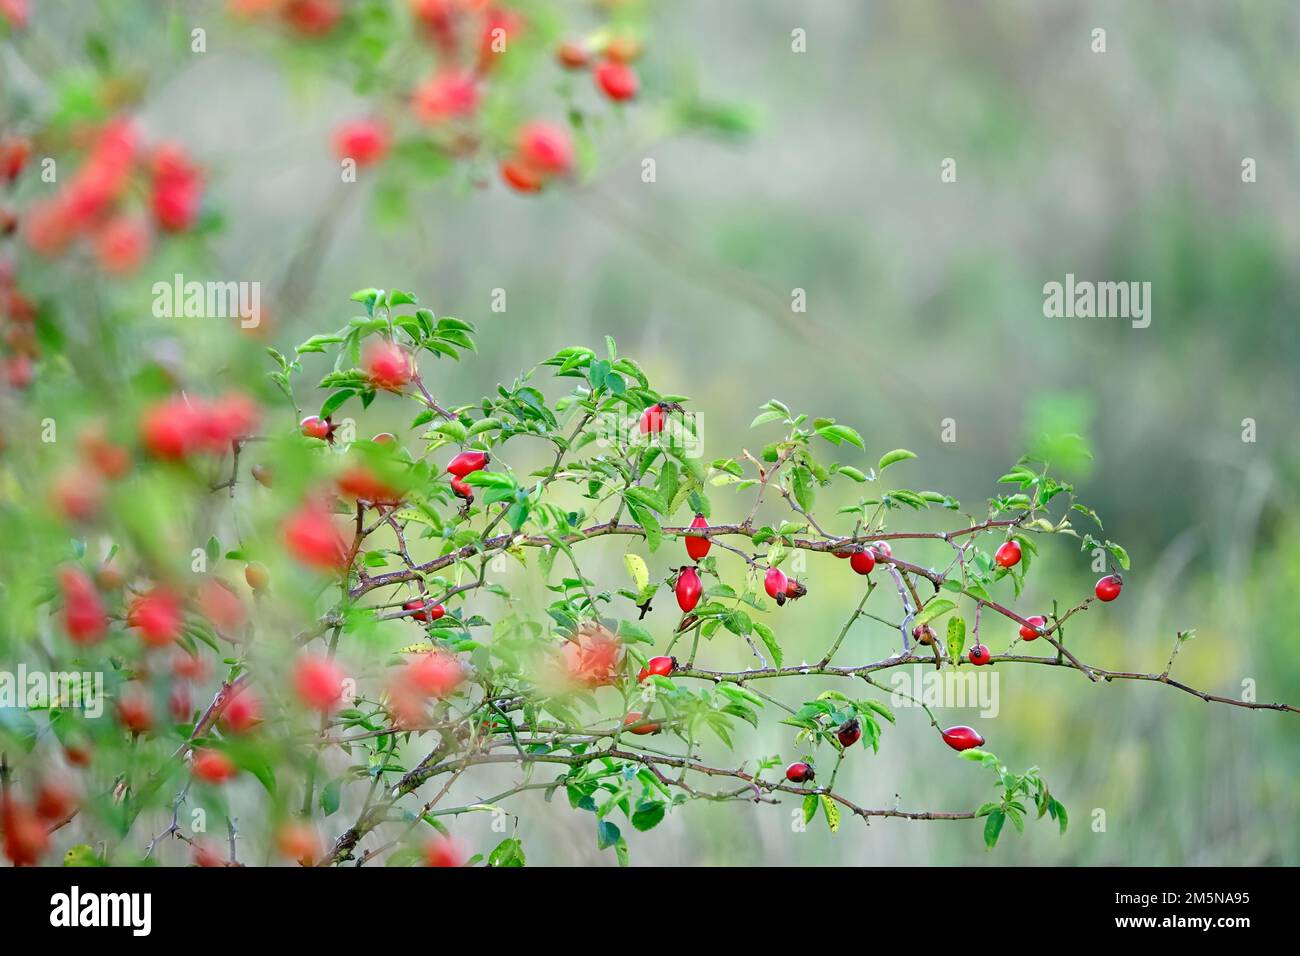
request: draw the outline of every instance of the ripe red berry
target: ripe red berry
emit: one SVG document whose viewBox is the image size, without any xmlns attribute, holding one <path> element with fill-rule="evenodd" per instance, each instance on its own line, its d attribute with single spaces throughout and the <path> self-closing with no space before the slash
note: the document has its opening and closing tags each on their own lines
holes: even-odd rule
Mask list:
<svg viewBox="0 0 1300 956">
<path fill-rule="evenodd" d="M 294 671 L 294 687 L 300 699 L 306 706 L 323 713 L 331 712 L 342 698 L 344 674 L 340 667 L 332 660 L 323 656 L 305 655 L 296 660 Z"/>
<path fill-rule="evenodd" d="M 31 808 L 5 794 L 0 811 L 0 823 L 3 827 L 3 847 L 5 856 L 16 866 L 35 866 L 49 847 L 49 834 L 46 826 Z"/>
<path fill-rule="evenodd" d="M 789 581 L 785 573 L 774 566 L 769 568 L 765 575 L 764 586 L 768 595 L 777 601 L 778 605 L 783 605 L 786 599 Z"/>
<path fill-rule="evenodd" d="M 289 0 L 281 9 L 280 14 L 283 20 L 303 36 L 315 38 L 329 34 L 345 13 L 340 0 Z"/>
<path fill-rule="evenodd" d="M 193 701 L 190 689 L 187 684 L 177 683 L 171 688 L 169 696 L 169 707 L 172 719 L 177 723 L 187 723 L 193 715 Z"/>
<path fill-rule="evenodd" d="M 424 854 L 426 865 L 430 867 L 458 867 L 463 866 L 468 858 L 468 854 L 456 838 L 439 834 L 435 836 L 426 844 Z"/>
<path fill-rule="evenodd" d="M 342 536 L 334 524 L 330 512 L 318 503 L 308 503 L 290 515 L 283 526 L 283 539 L 288 550 L 297 560 L 311 567 L 329 571 L 340 570 L 346 565 L 347 549 Z"/>
<path fill-rule="evenodd" d="M 639 429 L 642 434 L 657 434 L 662 432 L 665 424 L 665 412 L 663 403 L 658 403 L 648 407 L 643 411 L 639 421 Z"/>
<path fill-rule="evenodd" d="M 382 122 L 371 119 L 360 119 L 343 124 L 334 131 L 334 149 L 336 157 L 341 160 L 351 159 L 360 167 L 372 165 L 382 160 L 387 154 L 391 139 L 388 129 Z"/>
<path fill-rule="evenodd" d="M 976 644 L 969 649 L 968 658 L 971 664 L 979 666 L 989 663 L 992 655 L 986 645 Z"/>
<path fill-rule="evenodd" d="M 255 728 L 263 719 L 261 699 L 251 690 L 243 688 L 225 705 L 219 720 L 223 728 L 230 733 L 239 734 L 247 733 Z"/>
<path fill-rule="evenodd" d="M 220 848 L 214 841 L 202 839 L 192 840 L 193 862 L 197 867 L 205 868 L 226 867 L 227 861 L 222 857 Z"/>
<path fill-rule="evenodd" d="M 232 760 L 225 754 L 219 751 L 204 749 L 194 753 L 191 765 L 191 772 L 194 777 L 205 782 L 213 784 L 221 784 L 227 782 L 235 777 L 238 771 Z"/>
<path fill-rule="evenodd" d="M 179 637 L 183 626 L 183 605 L 179 598 L 165 588 L 157 588 L 134 599 L 127 612 L 127 625 L 138 630 L 144 643 L 152 647 L 161 647 L 169 645 Z"/>
<path fill-rule="evenodd" d="M 877 541 L 871 548 L 877 563 L 892 556 L 892 550 L 887 541 Z"/>
<path fill-rule="evenodd" d="M 363 365 L 372 386 L 378 389 L 399 392 L 409 383 L 415 372 L 413 360 L 409 353 L 399 345 L 382 339 L 377 339 L 372 341 L 364 357 Z"/>
<path fill-rule="evenodd" d="M 38 817 L 46 821 L 53 822 L 60 821 L 67 817 L 76 809 L 78 801 L 75 787 L 71 779 L 62 774 L 53 774 L 46 776 L 40 783 L 34 796 L 34 809 Z"/>
<path fill-rule="evenodd" d="M 155 220 L 165 232 L 180 232 L 189 229 L 197 219 L 202 199 L 202 175 L 182 147 L 172 144 L 166 144 L 154 150 L 150 203 Z"/>
<path fill-rule="evenodd" d="M 472 502 L 474 498 L 473 487 L 468 484 L 459 478 L 453 477 L 451 481 L 451 488 L 456 496 L 468 502 Z"/>
<path fill-rule="evenodd" d="M 677 665 L 676 657 L 664 656 L 657 656 L 649 660 L 646 665 L 641 668 L 638 674 L 638 682 L 644 682 L 650 675 L 669 677 Z"/>
<path fill-rule="evenodd" d="M 118 720 L 123 726 L 134 734 L 143 734 L 152 729 L 154 721 L 152 701 L 142 692 L 136 691 L 129 691 L 118 700 L 117 709 Z"/>
<path fill-rule="evenodd" d="M 815 773 L 813 767 L 805 762 L 794 762 L 787 767 L 785 771 L 785 776 L 788 781 L 796 783 L 812 782 L 815 778 Z"/>
<path fill-rule="evenodd" d="M 1096 597 L 1103 602 L 1110 602 L 1117 598 L 1122 590 L 1123 582 L 1119 575 L 1108 575 L 1098 580 L 1095 586 Z"/>
<path fill-rule="evenodd" d="M 645 735 L 657 733 L 661 730 L 661 724 L 657 722 L 648 722 L 641 726 L 633 728 L 630 732 L 636 735 Z M 623 722 L 625 727 L 630 727 L 631 725 L 641 723 L 645 718 L 643 714 L 639 712 L 631 712 L 626 715 Z"/>
<path fill-rule="evenodd" d="M 696 607 L 702 594 L 702 584 L 697 570 L 693 567 L 687 567 L 682 569 L 678 576 L 675 591 L 678 604 L 683 613 L 689 613 Z"/>
<path fill-rule="evenodd" d="M 520 160 L 543 175 L 562 175 L 569 172 L 574 162 L 574 148 L 571 135 L 564 127 L 543 121 L 532 121 L 522 125 L 517 138 L 517 151 Z"/>
<path fill-rule="evenodd" d="M 19 175 L 29 159 L 32 149 L 30 140 L 23 136 L 6 135 L 0 142 L 0 178 L 7 180 L 13 180 Z"/>
<path fill-rule="evenodd" d="M 204 446 L 207 450 L 219 454 L 224 453 L 234 441 L 249 437 L 256 429 L 259 417 L 258 408 L 251 398 L 240 393 L 229 393 L 213 401 L 203 412 L 201 426 Z"/>
<path fill-rule="evenodd" d="M 132 273 L 140 266 L 149 253 L 151 239 L 148 224 L 143 218 L 130 215 L 119 215 L 105 222 L 98 230 L 94 238 L 96 260 L 104 272 L 110 275 L 120 276 Z"/>
<path fill-rule="evenodd" d="M 323 419 L 315 415 L 304 417 L 300 423 L 300 431 L 304 436 L 328 441 L 332 440 L 333 433 L 335 428 L 328 418 Z"/>
<path fill-rule="evenodd" d="M 463 479 L 468 475 L 486 467 L 490 460 L 489 454 L 481 451 L 465 451 L 455 456 L 447 466 L 446 471 L 457 478 Z"/>
<path fill-rule="evenodd" d="M 277 828 L 275 835 L 276 847 L 280 854 L 305 866 L 312 866 L 321 856 L 323 848 L 319 836 L 314 828 L 308 823 L 296 821 L 289 821 Z"/>
<path fill-rule="evenodd" d="M 174 397 L 147 410 L 141 422 L 141 436 L 147 451 L 155 457 L 167 460 L 179 460 L 195 450 L 201 440 L 202 414 L 182 397 Z"/>
<path fill-rule="evenodd" d="M 685 541 L 685 546 L 689 557 L 696 562 L 707 556 L 711 547 L 711 540 L 706 537 L 686 536 Z M 696 514 L 690 526 L 697 529 L 708 529 L 707 521 L 702 514 Z"/>
<path fill-rule="evenodd" d="M 476 110 L 479 99 L 479 90 L 475 77 L 469 72 L 449 71 L 433 77 L 415 89 L 412 95 L 411 106 L 417 117 L 427 123 L 438 124 L 454 118 L 470 115 Z"/>
<path fill-rule="evenodd" d="M 61 568 L 58 575 L 64 603 L 64 622 L 69 637 L 73 643 L 84 646 L 97 643 L 107 632 L 108 621 L 103 602 L 89 577 L 77 568 Z"/>
<path fill-rule="evenodd" d="M 537 170 L 517 157 L 511 157 L 501 162 L 499 169 L 503 181 L 515 191 L 523 193 L 535 193 L 540 191 L 544 183 L 544 178 Z"/>
<path fill-rule="evenodd" d="M 839 727 L 836 733 L 837 738 L 842 747 L 846 748 L 856 743 L 862 737 L 861 723 L 855 718 L 847 721 Z"/>
<path fill-rule="evenodd" d="M 425 697 L 445 698 L 453 693 L 465 678 L 465 673 L 458 659 L 450 653 L 436 651 L 416 654 L 406 665 L 403 676 L 406 685 Z"/>
<path fill-rule="evenodd" d="M 981 746 L 985 743 L 985 738 L 972 728 L 967 726 L 956 726 L 942 731 L 943 740 L 954 750 L 963 751 Z"/>
<path fill-rule="evenodd" d="M 857 573 L 861 575 L 867 575 L 872 571 L 875 565 L 875 554 L 868 548 L 864 548 L 852 553 L 849 558 L 851 568 Z"/>
<path fill-rule="evenodd" d="M 634 70 L 624 63 L 606 59 L 594 69 L 595 82 L 600 90 L 610 99 L 617 102 L 629 100 L 636 96 L 639 86 L 639 80 Z"/>
<path fill-rule="evenodd" d="M 1016 540 L 1008 540 L 999 547 L 995 554 L 995 562 L 1003 568 L 1011 568 L 1020 562 L 1022 555 L 1021 545 Z"/>
<path fill-rule="evenodd" d="M 65 758 L 71 766 L 81 768 L 88 767 L 92 759 L 93 753 L 89 745 L 79 742 L 70 742 L 65 744 L 64 753 Z"/>
<path fill-rule="evenodd" d="M 441 604 L 427 604 L 424 600 L 417 598 L 406 602 L 403 606 L 404 610 L 417 612 L 410 615 L 411 619 L 423 623 L 427 623 L 441 619 L 445 614 L 445 607 Z"/>
<path fill-rule="evenodd" d="M 335 479 L 340 495 L 353 500 L 361 500 L 379 504 L 396 505 L 402 496 L 400 491 L 385 482 L 366 466 L 356 465 L 346 469 Z"/>
<path fill-rule="evenodd" d="M 1031 641 L 1036 639 L 1040 636 L 1038 632 L 1035 628 L 1043 628 L 1046 624 L 1046 619 L 1041 616 L 1031 616 L 1024 619 L 1035 627 L 1030 627 L 1022 624 L 1019 629 L 1019 634 L 1022 639 L 1026 641 Z"/>
</svg>

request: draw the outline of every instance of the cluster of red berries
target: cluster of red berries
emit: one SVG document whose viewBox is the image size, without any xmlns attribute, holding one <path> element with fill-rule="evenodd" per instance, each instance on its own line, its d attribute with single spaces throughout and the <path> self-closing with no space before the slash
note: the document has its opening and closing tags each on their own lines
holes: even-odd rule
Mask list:
<svg viewBox="0 0 1300 956">
<path fill-rule="evenodd" d="M 274 15 L 286 28 L 308 39 L 317 39 L 329 36 L 343 19 L 345 11 L 343 0 L 229 0 L 228 7 L 233 15 L 242 19 L 253 19 Z"/>
<path fill-rule="evenodd" d="M 467 676 L 460 662 L 453 654 L 440 650 L 418 652 L 392 676 L 388 690 L 389 709 L 397 725 L 405 727 L 418 727 L 426 720 L 426 706 L 430 700 L 441 700 L 453 694 Z M 441 604 L 435 610 L 442 611 Z"/>
<path fill-rule="evenodd" d="M 490 457 L 486 452 L 471 450 L 460 453 L 448 463 L 446 470 L 451 477 L 451 486 L 454 494 L 465 501 L 467 506 L 474 500 L 473 489 L 464 479 L 471 473 L 484 469 L 490 461 Z"/>
<path fill-rule="evenodd" d="M 63 467 L 54 477 L 49 490 L 49 499 L 55 511 L 67 521 L 78 523 L 89 522 L 100 514 L 107 483 L 122 478 L 130 471 L 131 456 L 126 448 L 109 440 L 100 424 L 87 426 L 78 439 L 78 461 Z"/>
<path fill-rule="evenodd" d="M 66 187 L 50 198 L 32 204 L 23 219 L 24 234 L 31 248 L 46 256 L 62 255 L 77 238 L 88 237 L 98 264 L 107 274 L 118 275 L 134 272 L 149 254 L 155 228 L 167 234 L 189 231 L 197 221 L 203 194 L 203 175 L 180 145 L 162 144 L 149 149 L 143 145 L 138 131 L 131 121 L 119 118 L 108 123 L 95 134 L 86 159 Z M 142 171 L 148 211 L 130 209 L 127 202 Z"/>
<path fill-rule="evenodd" d="M 789 600 L 801 598 L 807 594 L 807 587 L 797 580 L 789 577 L 779 567 L 771 566 L 764 576 L 764 587 L 767 594 L 775 600 L 778 606 L 782 606 Z"/>
<path fill-rule="evenodd" d="M 585 44 L 573 41 L 566 41 L 558 46 L 555 53 L 557 62 L 565 69 L 575 71 L 591 68 L 596 88 L 609 99 L 615 102 L 623 102 L 635 98 L 639 90 L 639 78 L 631 65 L 641 54 L 641 43 L 629 36 L 614 36 L 605 41 L 599 51 L 600 59 L 594 63 L 592 50 Z"/>
<path fill-rule="evenodd" d="M 517 133 L 514 151 L 501 162 L 500 171 L 503 181 L 516 191 L 524 193 L 538 192 L 553 178 L 568 175 L 573 169 L 575 154 L 572 138 L 567 129 L 549 122 L 534 120 L 523 125 Z"/>
<path fill-rule="evenodd" d="M 147 452 L 159 460 L 178 461 L 197 453 L 220 455 L 230 450 L 233 442 L 252 436 L 260 417 L 256 404 L 248 397 L 239 393 L 230 393 L 212 401 L 178 395 L 146 408 L 140 420 L 140 438 Z"/>
<path fill-rule="evenodd" d="M 49 771 L 37 784 L 30 800 L 21 799 L 7 781 L 0 796 L 0 828 L 3 832 L 3 854 L 15 866 L 36 866 L 49 847 L 51 828 L 62 824 L 76 811 L 80 802 L 77 785 L 67 775 Z"/>
</svg>

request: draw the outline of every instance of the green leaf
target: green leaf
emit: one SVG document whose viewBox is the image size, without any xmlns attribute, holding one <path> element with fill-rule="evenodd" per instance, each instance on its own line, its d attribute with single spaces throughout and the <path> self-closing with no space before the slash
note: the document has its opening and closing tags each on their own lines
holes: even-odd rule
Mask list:
<svg viewBox="0 0 1300 956">
<path fill-rule="evenodd" d="M 913 620 L 913 626 L 919 626 L 934 620 L 956 608 L 956 604 L 952 601 L 942 598 L 933 598 L 916 616 Z"/>
<path fill-rule="evenodd" d="M 814 504 L 815 492 L 811 470 L 803 466 L 799 466 L 793 473 L 793 489 L 795 497 L 801 507 L 806 511 L 811 510 Z"/>
<path fill-rule="evenodd" d="M 322 404 L 319 413 L 320 418 L 326 418 L 331 416 L 340 408 L 356 393 L 352 390 L 348 389 L 342 389 L 331 394 Z"/>
<path fill-rule="evenodd" d="M 959 616 L 950 619 L 948 624 L 947 645 L 950 660 L 956 662 L 960 657 L 965 645 L 966 635 L 966 627 L 964 619 Z"/>
<path fill-rule="evenodd" d="M 526 860 L 521 841 L 514 838 L 507 838 L 497 845 L 491 853 L 487 861 L 489 867 L 525 867 Z"/>
<path fill-rule="evenodd" d="M 662 821 L 666 813 L 666 804 L 661 801 L 651 801 L 643 800 L 637 806 L 631 818 L 633 826 L 639 831 L 647 831 L 653 828 Z"/>
<path fill-rule="evenodd" d="M 984 830 L 984 840 L 988 849 L 993 849 L 997 842 L 1006 820 L 1006 815 L 1003 810 L 997 809 L 988 814 Z"/>
<path fill-rule="evenodd" d="M 864 449 L 864 443 L 859 433 L 851 427 L 839 424 L 827 424 L 816 429 L 817 434 L 832 443 L 838 445 L 845 441 Z"/>
<path fill-rule="evenodd" d="M 915 453 L 905 449 L 896 449 L 887 453 L 880 458 L 878 465 L 878 470 L 882 471 L 890 465 L 904 460 L 916 458 Z"/>
<path fill-rule="evenodd" d="M 802 805 L 803 819 L 805 824 L 809 823 L 816 814 L 820 804 L 817 794 L 809 794 L 804 797 Z"/>
<path fill-rule="evenodd" d="M 602 850 L 615 845 L 619 842 L 621 835 L 619 828 L 615 825 L 605 820 L 600 820 L 597 825 L 597 841 L 598 849 Z"/>
<path fill-rule="evenodd" d="M 342 780 L 339 778 L 329 781 L 322 790 L 319 799 L 320 807 L 326 816 L 331 815 L 338 810 L 340 803 Z"/>
<path fill-rule="evenodd" d="M 771 656 L 774 666 L 781 667 L 783 660 L 783 653 L 770 626 L 755 620 L 751 622 L 753 632 L 757 633 Z"/>
<path fill-rule="evenodd" d="M 868 480 L 866 475 L 858 469 L 848 466 L 839 466 L 838 473 L 843 474 L 850 478 L 856 482 L 865 482 Z"/>
</svg>

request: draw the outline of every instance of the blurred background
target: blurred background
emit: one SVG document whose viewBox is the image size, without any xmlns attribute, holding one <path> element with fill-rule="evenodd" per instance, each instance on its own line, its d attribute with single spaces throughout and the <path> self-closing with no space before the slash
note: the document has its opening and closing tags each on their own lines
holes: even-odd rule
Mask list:
<svg viewBox="0 0 1300 956">
<path fill-rule="evenodd" d="M 469 402 L 564 346 L 616 340 L 662 390 L 690 395 L 703 416 L 706 459 L 770 442 L 747 426 L 767 398 L 857 427 L 868 453 L 835 452 L 859 468 L 900 445 L 920 456 L 891 470 L 891 481 L 950 493 L 976 513 L 1014 460 L 1062 432 L 1083 434 L 1093 454 L 1056 463 L 1133 559 L 1122 599 L 1074 620 L 1068 643 L 1089 664 L 1159 673 L 1180 630 L 1195 628 L 1172 673 L 1197 688 L 1236 698 L 1252 680 L 1258 701 L 1300 701 L 1297 468 L 1300 349 L 1300 69 L 1300 7 L 1291 2 L 863 2 L 805 5 L 753 1 L 645 6 L 644 112 L 605 115 L 578 183 L 531 198 L 511 194 L 484 169 L 408 170 L 341 185 L 328 140 L 335 124 L 368 108 L 351 84 L 267 54 L 248 30 L 213 17 L 203 56 L 176 53 L 176 14 L 200 15 L 206 4 L 56 5 L 33 37 L 54 58 L 76 63 L 86 23 L 107 18 L 140 42 L 118 56 L 168 59 L 174 71 L 142 100 L 141 121 L 187 143 L 212 171 L 226 228 L 210 243 L 217 275 L 275 283 L 264 343 L 284 349 L 351 316 L 347 295 L 365 285 L 414 290 L 432 308 L 478 325 L 480 355 L 424 369 L 430 388 L 447 402 Z M 977 824 L 845 820 L 835 835 L 818 819 L 799 832 L 787 806 L 691 803 L 646 835 L 624 827 L 634 864 L 1300 864 L 1300 726 L 1295 715 L 1215 706 L 1156 683 L 1091 684 L 1070 669 L 1001 667 L 998 716 L 950 708 L 939 719 L 977 725 L 1013 770 L 1036 764 L 1072 815 L 1068 833 L 1034 822 L 987 853 Z M 901 708 L 877 755 L 858 751 L 839 774 L 843 792 L 864 806 L 963 811 L 992 798 L 991 775 L 939 746 L 920 711 Z M 788 660 L 817 659 L 857 601 L 857 583 L 831 558 L 808 560 L 814 598 L 789 607 L 780 623 Z M 615 865 L 613 853 L 595 849 L 589 816 L 525 793 L 510 804 L 531 864 Z M 1086 280 L 1151 282 L 1151 325 L 1140 330 L 1121 318 L 1044 318 L 1043 285 L 1070 274 Z M 1020 609 L 1083 597 L 1096 576 L 1074 540 L 1046 539 Z M 791 731 L 772 722 L 737 739 L 739 755 L 792 755 Z M 895 649 L 887 628 L 858 626 L 839 659 L 873 660 Z M 718 666 L 744 666 L 747 652 L 720 636 L 706 651 Z M 713 520 L 740 519 L 749 501 L 716 492 Z M 457 783 L 459 797 L 488 796 L 512 775 Z M 681 107 L 698 96 L 724 112 L 701 124 Z M 827 685 L 763 688 L 795 705 Z M 895 527 L 952 527 L 950 515 L 895 518 Z M 189 362 L 240 361 L 190 340 Z M 487 814 L 465 818 L 466 833 L 491 839 Z M 608 546 L 611 581 L 621 575 L 621 545 Z M 556 109 L 553 91 L 537 90 L 538 109 Z M 940 180 L 944 160 L 955 161 L 956 182 Z M 945 418 L 955 422 L 956 441 L 940 440 Z M 805 292 L 807 312 L 791 310 L 795 289 Z M 1243 160 L 1253 159 L 1257 181 L 1243 182 Z M 1014 634 L 985 638 L 1000 653 Z"/>
</svg>

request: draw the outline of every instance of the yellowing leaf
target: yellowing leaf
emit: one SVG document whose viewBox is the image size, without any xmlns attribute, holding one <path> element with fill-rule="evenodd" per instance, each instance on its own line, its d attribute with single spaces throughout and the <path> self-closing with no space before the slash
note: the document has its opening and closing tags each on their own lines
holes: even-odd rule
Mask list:
<svg viewBox="0 0 1300 956">
<path fill-rule="evenodd" d="M 624 555 L 624 563 L 634 583 L 636 591 L 640 592 L 647 586 L 649 577 L 647 565 L 639 555 L 628 553 Z"/>
<path fill-rule="evenodd" d="M 832 833 L 837 832 L 840 824 L 840 814 L 837 806 L 833 799 L 825 794 L 821 794 L 820 796 L 825 817 Z"/>
</svg>

